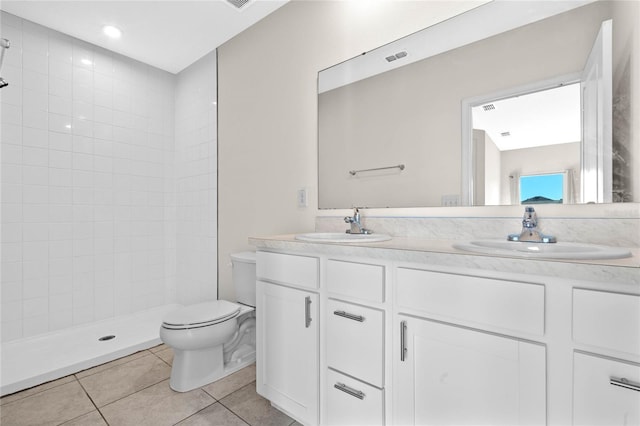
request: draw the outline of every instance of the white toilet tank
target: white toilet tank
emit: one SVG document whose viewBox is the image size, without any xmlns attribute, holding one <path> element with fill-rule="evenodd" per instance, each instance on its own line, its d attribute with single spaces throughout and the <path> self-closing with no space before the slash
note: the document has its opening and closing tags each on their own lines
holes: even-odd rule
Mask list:
<svg viewBox="0 0 640 426">
<path fill-rule="evenodd" d="M 256 303 L 256 256 L 255 252 L 243 252 L 230 255 L 232 262 L 232 277 L 236 295 L 236 301 L 245 305 L 255 307 Z"/>
</svg>

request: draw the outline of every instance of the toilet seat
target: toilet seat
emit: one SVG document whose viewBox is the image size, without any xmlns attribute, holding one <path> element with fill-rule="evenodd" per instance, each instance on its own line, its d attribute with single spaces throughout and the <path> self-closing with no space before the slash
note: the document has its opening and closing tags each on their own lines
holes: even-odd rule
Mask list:
<svg viewBox="0 0 640 426">
<path fill-rule="evenodd" d="M 217 324 L 233 318 L 237 316 L 241 309 L 239 305 L 223 300 L 217 300 L 215 301 L 202 303 L 185 307 L 169 313 L 164 319 L 162 326 L 163 328 L 173 330 L 179 330 L 205 327 Z"/>
</svg>

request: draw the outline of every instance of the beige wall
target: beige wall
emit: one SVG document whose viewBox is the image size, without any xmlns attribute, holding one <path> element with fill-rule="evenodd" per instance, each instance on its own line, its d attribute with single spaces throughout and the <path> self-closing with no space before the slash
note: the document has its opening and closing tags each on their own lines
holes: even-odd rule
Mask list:
<svg viewBox="0 0 640 426">
<path fill-rule="evenodd" d="M 294 0 L 218 49 L 218 111 L 219 129 L 218 150 L 219 298 L 234 299 L 229 253 L 251 249 L 247 241 L 248 236 L 312 231 L 317 210 L 317 72 L 323 69 L 454 15 L 480 2 L 420 1 L 387 2 L 305 1 Z M 309 189 L 307 208 L 297 208 L 295 191 L 304 187 Z"/>
</svg>

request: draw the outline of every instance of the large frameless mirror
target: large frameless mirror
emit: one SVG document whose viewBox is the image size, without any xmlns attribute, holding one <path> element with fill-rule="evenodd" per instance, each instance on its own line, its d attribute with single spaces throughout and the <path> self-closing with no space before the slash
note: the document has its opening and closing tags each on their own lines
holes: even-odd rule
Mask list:
<svg viewBox="0 0 640 426">
<path fill-rule="evenodd" d="M 631 116 L 632 107 L 639 104 L 637 91 L 630 90 L 640 83 L 637 70 L 632 69 L 639 61 L 638 22 L 640 4 L 622 1 L 570 2 L 507 2 L 495 1 L 320 72 L 318 82 L 319 208 L 380 207 L 418 207 L 466 205 L 498 205 L 528 203 L 577 203 L 634 201 L 634 170 L 632 156 L 640 142 L 630 137 L 638 127 L 637 118 Z M 555 192 L 548 192 L 549 182 L 555 182 Z M 548 175 L 558 176 L 555 180 L 541 178 Z"/>
</svg>

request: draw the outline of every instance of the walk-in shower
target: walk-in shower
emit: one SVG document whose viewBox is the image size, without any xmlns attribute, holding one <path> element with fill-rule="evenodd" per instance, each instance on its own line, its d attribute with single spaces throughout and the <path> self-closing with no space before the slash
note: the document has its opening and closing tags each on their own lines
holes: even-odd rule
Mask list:
<svg viewBox="0 0 640 426">
<path fill-rule="evenodd" d="M 2 63 L 3 63 L 5 52 L 10 46 L 10 44 L 9 40 L 2 38 L 4 39 L 0 39 L 0 88 L 7 87 L 9 83 L 4 80 L 1 76 Z"/>
</svg>

